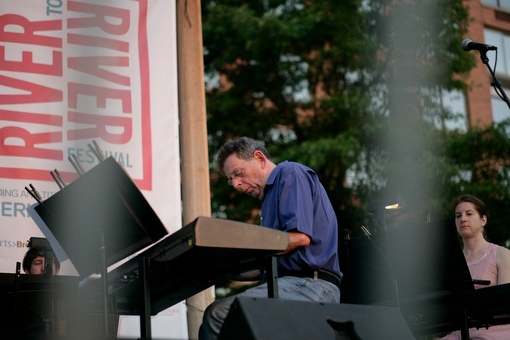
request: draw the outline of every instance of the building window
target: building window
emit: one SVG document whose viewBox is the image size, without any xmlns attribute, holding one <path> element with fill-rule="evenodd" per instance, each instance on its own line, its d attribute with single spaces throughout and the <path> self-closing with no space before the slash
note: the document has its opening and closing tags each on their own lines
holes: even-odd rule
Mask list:
<svg viewBox="0 0 510 340">
<path fill-rule="evenodd" d="M 449 91 L 441 88 L 437 89 L 422 89 L 423 100 L 424 120 L 432 124 L 437 128 L 441 130 L 452 130 L 467 131 L 467 112 L 464 92 L 457 90 L 453 90 Z"/>
<path fill-rule="evenodd" d="M 489 51 L 487 55 L 489 58 L 489 64 L 493 67 L 494 63 L 496 59 L 495 53 L 497 53 L 497 64 L 494 70 L 497 74 L 501 74 L 506 76 L 510 76 L 510 36 L 498 31 L 493 30 L 489 29 L 484 29 L 484 33 L 485 43 L 491 45 L 498 47 L 497 51 Z"/>
<path fill-rule="evenodd" d="M 444 123 L 446 128 L 449 130 L 454 130 L 467 131 L 467 118 L 465 97 L 463 92 L 456 90 L 451 91 L 443 91 L 442 94 L 443 108 L 449 112 L 449 115 L 445 119 Z"/>
<path fill-rule="evenodd" d="M 488 53 L 489 63 L 494 69 L 495 73 L 500 76 L 504 86 L 508 86 L 508 81 L 510 78 L 510 35 L 507 35 L 501 32 L 489 29 L 484 29 L 484 33 L 485 43 L 487 44 L 496 46 L 499 49 L 495 52 L 498 53 L 497 64 L 498 65 L 494 66 L 496 56 L 492 52 Z M 491 90 L 491 102 L 493 123 L 499 123 L 510 118 L 509 106 L 501 99 L 493 88 Z M 503 91 L 510 97 L 510 88 L 503 87 Z M 507 3 L 510 10 L 510 0 L 504 2 Z"/>
<path fill-rule="evenodd" d="M 481 3 L 485 5 L 502 8 L 503 9 L 510 10 L 510 0 L 481 0 Z"/>
<path fill-rule="evenodd" d="M 491 91 L 491 101 L 493 117 L 493 123 L 499 123 L 510 118 L 510 111 L 508 106 L 496 93 L 493 88 Z M 506 88 L 503 88 L 508 97 L 510 94 L 510 89 Z"/>
</svg>

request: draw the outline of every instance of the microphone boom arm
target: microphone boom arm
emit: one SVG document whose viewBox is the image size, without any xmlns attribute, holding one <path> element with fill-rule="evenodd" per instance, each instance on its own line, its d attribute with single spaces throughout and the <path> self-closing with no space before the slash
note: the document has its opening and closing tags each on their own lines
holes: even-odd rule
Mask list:
<svg viewBox="0 0 510 340">
<path fill-rule="evenodd" d="M 491 85 L 495 88 L 496 92 L 500 97 L 507 105 L 510 109 L 510 101 L 505 92 L 500 82 L 489 64 L 489 60 L 487 56 L 486 51 L 480 51 L 480 57 L 483 64 L 485 64 L 489 71 L 493 79 Z"/>
</svg>

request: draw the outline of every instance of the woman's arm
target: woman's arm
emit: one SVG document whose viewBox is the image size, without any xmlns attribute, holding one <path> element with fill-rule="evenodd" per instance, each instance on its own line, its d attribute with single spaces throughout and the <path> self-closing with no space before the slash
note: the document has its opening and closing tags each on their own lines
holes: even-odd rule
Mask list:
<svg viewBox="0 0 510 340">
<path fill-rule="evenodd" d="M 497 251 L 496 258 L 496 262 L 498 269 L 498 280 L 497 285 L 501 284 L 510 283 L 510 250 L 504 247 L 499 247 Z"/>
</svg>

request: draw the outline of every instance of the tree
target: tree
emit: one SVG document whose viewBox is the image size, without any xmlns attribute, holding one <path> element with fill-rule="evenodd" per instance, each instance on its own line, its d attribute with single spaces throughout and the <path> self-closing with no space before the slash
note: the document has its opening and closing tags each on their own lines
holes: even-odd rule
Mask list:
<svg viewBox="0 0 510 340">
<path fill-rule="evenodd" d="M 277 162 L 286 159 L 303 162 L 316 170 L 326 187 L 344 227 L 351 224 L 357 216 L 354 193 L 345 185 L 347 171 L 356 161 L 360 150 L 359 131 L 370 128 L 370 99 L 367 95 L 370 74 L 375 65 L 376 50 L 372 39 L 367 40 L 366 27 L 370 26 L 368 12 L 360 10 L 361 1 L 348 0 L 340 2 L 331 0 L 314 2 L 292 1 L 271 1 L 259 2 L 239 1 L 203 1 L 205 61 L 208 82 L 207 105 L 211 155 L 228 137 L 246 135 L 263 140 Z M 256 214 L 252 216 L 260 204 L 227 189 L 217 176 L 213 179 L 213 209 L 227 217 L 256 222 Z"/>
</svg>

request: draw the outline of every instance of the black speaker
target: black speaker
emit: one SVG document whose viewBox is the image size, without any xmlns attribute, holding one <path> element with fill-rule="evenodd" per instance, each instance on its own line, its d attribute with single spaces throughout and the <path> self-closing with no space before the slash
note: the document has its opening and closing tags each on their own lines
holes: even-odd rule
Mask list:
<svg viewBox="0 0 510 340">
<path fill-rule="evenodd" d="M 346 304 L 326 304 L 315 302 L 308 302 L 263 298 L 246 298 L 238 297 L 234 302 L 226 319 L 219 335 L 219 339 L 258 339 L 265 340 L 276 339 L 280 340 L 313 339 L 355 340 L 362 339 L 414 339 L 399 310 L 393 307 Z"/>
</svg>

